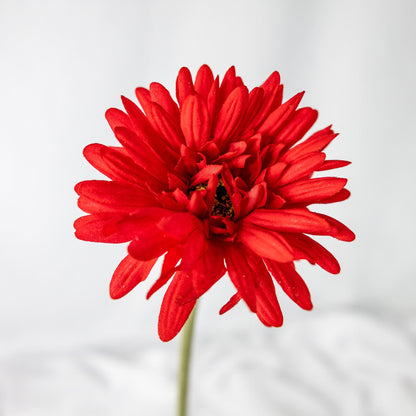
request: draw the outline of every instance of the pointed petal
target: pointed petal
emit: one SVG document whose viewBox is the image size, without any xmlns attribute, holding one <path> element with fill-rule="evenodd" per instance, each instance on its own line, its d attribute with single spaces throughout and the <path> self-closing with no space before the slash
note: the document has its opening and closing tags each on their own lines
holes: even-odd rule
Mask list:
<svg viewBox="0 0 416 416">
<path fill-rule="evenodd" d="M 246 246 L 259 256 L 281 262 L 291 262 L 294 258 L 293 250 L 284 237 L 277 232 L 262 228 L 246 222 L 240 229 L 238 235 L 240 241 Z"/>
<path fill-rule="evenodd" d="M 291 162 L 308 154 L 323 151 L 329 144 L 337 135 L 331 130 L 331 126 L 327 127 L 315 133 L 303 142 L 298 144 L 292 148 L 287 151 L 282 157 L 282 161 L 287 162 Z"/>
<path fill-rule="evenodd" d="M 116 228 L 116 224 L 124 217 L 111 213 L 106 213 L 102 214 L 97 214 L 84 216 L 79 218 L 74 222 L 75 235 L 79 240 L 107 243 L 122 243 L 130 241 L 134 237 L 134 233 L 131 232 L 127 233 Z M 107 230 L 109 229 L 113 230 L 110 232 Z"/>
<path fill-rule="evenodd" d="M 169 92 L 162 84 L 155 82 L 151 83 L 149 88 L 151 100 L 161 106 L 169 115 L 175 123 L 179 124 L 180 116 L 179 110 L 177 105 L 171 96 Z"/>
<path fill-rule="evenodd" d="M 151 107 L 152 99 L 151 101 L 150 91 L 145 88 L 141 87 L 137 87 L 135 91 L 136 96 L 143 110 L 148 117 L 151 111 Z"/>
<path fill-rule="evenodd" d="M 124 181 L 135 184 L 144 184 L 148 183 L 154 190 L 159 190 L 160 183 L 153 178 L 144 170 L 134 163 L 132 159 L 128 156 L 123 148 L 111 148 L 100 144 L 94 143 L 85 147 L 83 152 L 84 156 L 91 165 L 109 178 L 115 181 Z"/>
<path fill-rule="evenodd" d="M 169 341 L 175 337 L 182 328 L 194 308 L 196 301 L 183 304 L 182 299 L 189 294 L 189 292 L 193 290 L 192 281 L 182 272 L 177 272 L 174 277 L 167 290 L 163 299 L 160 311 L 158 325 L 158 330 L 160 339 L 165 342 Z"/>
<path fill-rule="evenodd" d="M 247 251 L 242 244 L 237 243 L 233 244 L 229 244 L 225 246 L 224 254 L 229 276 L 232 282 L 243 299 L 249 307 L 252 312 L 256 312 L 256 306 L 255 287 L 254 283 L 255 279 L 254 273 L 255 274 L 248 262 L 245 254 Z"/>
<path fill-rule="evenodd" d="M 176 161 L 178 154 L 174 146 L 170 144 L 167 139 L 159 134 L 158 126 L 154 118 L 152 111 L 152 103 L 149 101 L 146 107 L 147 113 L 147 118 L 143 113 L 137 106 L 137 105 L 130 100 L 124 97 L 122 97 L 123 104 L 130 117 L 133 124 L 133 130 L 137 137 L 146 144 L 148 148 L 152 150 L 154 156 L 161 158 L 170 165 L 173 166 Z"/>
<path fill-rule="evenodd" d="M 342 189 L 337 193 L 330 197 L 319 201 L 320 204 L 325 204 L 339 202 L 343 201 L 349 198 L 351 194 L 350 191 L 345 188 Z"/>
<path fill-rule="evenodd" d="M 354 240 L 355 238 L 355 234 L 346 226 L 337 220 L 329 216 L 322 214 L 316 214 L 323 219 L 332 226 L 335 231 L 335 232 L 331 233 L 330 235 L 342 241 L 350 242 Z"/>
<path fill-rule="evenodd" d="M 236 87 L 237 87 L 236 82 L 236 74 L 235 67 L 231 66 L 226 72 L 219 88 L 219 98 L 221 105 L 225 100 Z"/>
<path fill-rule="evenodd" d="M 253 187 L 245 194 L 243 199 L 241 203 L 240 217 L 244 217 L 252 211 L 257 208 L 263 207 L 267 200 L 267 191 L 266 182 L 261 183 L 257 184 Z"/>
<path fill-rule="evenodd" d="M 314 171 L 319 169 L 326 157 L 324 153 L 313 153 L 301 158 L 297 159 L 294 163 L 290 164 L 285 171 L 278 181 L 278 185 L 281 186 L 286 185 L 304 178 L 306 177 L 310 177 Z"/>
<path fill-rule="evenodd" d="M 338 262 L 334 256 L 330 252 L 317 242 L 311 238 L 303 234 L 285 234 L 284 236 L 291 245 L 297 252 L 298 250 L 303 257 L 297 256 L 297 259 L 304 258 L 313 263 L 317 264 L 325 270 L 333 274 L 338 274 L 340 271 L 340 267 Z"/>
<path fill-rule="evenodd" d="M 343 189 L 347 182 L 347 179 L 341 178 L 326 177 L 324 178 L 317 178 L 298 181 L 280 188 L 279 193 L 284 199 L 290 203 L 306 203 L 308 204 L 317 203 L 321 200 L 331 197 Z"/>
<path fill-rule="evenodd" d="M 220 106 L 219 97 L 219 77 L 217 76 L 214 81 L 208 94 L 207 101 L 206 99 L 207 104 L 208 112 L 209 113 L 211 122 L 213 122 L 217 117 L 218 110 Z M 213 133 L 213 131 L 210 132 Z"/>
<path fill-rule="evenodd" d="M 278 182 L 287 166 L 286 164 L 281 162 L 278 162 L 268 168 L 267 169 L 265 179 L 271 189 L 277 188 Z"/>
<path fill-rule="evenodd" d="M 239 293 L 235 293 L 230 299 L 220 310 L 219 313 L 221 315 L 227 312 L 237 304 L 241 299 L 241 295 Z"/>
<path fill-rule="evenodd" d="M 133 127 L 133 126 L 129 117 L 129 116 L 122 111 L 118 109 L 114 108 L 111 108 L 106 111 L 105 116 L 106 119 L 110 126 L 113 131 L 118 127 L 124 127 L 130 129 Z"/>
<path fill-rule="evenodd" d="M 290 120 L 280 132 L 276 137 L 275 142 L 278 143 L 284 143 L 288 146 L 292 146 L 301 139 L 312 126 L 315 122 L 318 116 L 318 112 L 308 107 L 304 107 L 296 111 L 293 116 Z"/>
<path fill-rule="evenodd" d="M 250 129 L 252 127 L 254 119 L 255 119 L 263 103 L 264 91 L 261 87 L 255 87 L 249 92 L 249 96 L 248 100 L 247 109 L 245 116 L 245 125 L 246 129 Z"/>
<path fill-rule="evenodd" d="M 347 166 L 352 163 L 348 161 L 338 160 L 328 160 L 321 164 L 323 165 L 315 170 L 320 171 L 322 171 L 339 168 Z"/>
<path fill-rule="evenodd" d="M 300 102 L 304 94 L 304 92 L 299 93 L 273 111 L 260 126 L 258 132 L 271 136 L 275 135 L 279 130 L 286 122 L 292 116 Z"/>
<path fill-rule="evenodd" d="M 202 183 L 209 180 L 212 176 L 216 176 L 222 171 L 223 167 L 222 165 L 208 165 L 202 169 L 195 175 L 192 177 L 190 186 L 191 188 L 194 186 Z"/>
<path fill-rule="evenodd" d="M 192 278 L 194 290 L 197 297 L 201 296 L 208 290 L 225 274 L 226 270 L 224 264 L 224 257 L 222 247 L 208 240 L 206 249 L 195 264 L 195 266 L 189 271 Z"/>
<path fill-rule="evenodd" d="M 309 291 L 304 281 L 296 271 L 293 263 L 279 263 L 269 260 L 265 260 L 266 264 L 269 270 L 277 282 L 289 297 L 302 308 L 306 310 L 311 310 L 313 306 L 311 300 Z"/>
<path fill-rule="evenodd" d="M 181 108 L 187 96 L 195 93 L 194 87 L 193 85 L 192 76 L 188 68 L 184 67 L 180 69 L 176 82 L 176 95 L 178 102 Z"/>
<path fill-rule="evenodd" d="M 154 123 L 157 129 L 161 135 L 171 147 L 177 151 L 179 150 L 181 145 L 184 143 L 184 139 L 182 133 L 180 129 L 179 123 L 175 123 L 166 111 L 159 105 L 155 103 L 152 103 L 151 110 L 151 116 Z"/>
<path fill-rule="evenodd" d="M 231 137 L 238 127 L 244 116 L 247 107 L 248 97 L 247 87 L 243 86 L 234 89 L 225 101 L 219 113 L 214 133 L 214 137 L 217 139 L 221 139 L 221 141 L 225 141 Z"/>
<path fill-rule="evenodd" d="M 112 299 L 118 299 L 124 296 L 132 290 L 139 283 L 145 280 L 148 276 L 156 261 L 156 259 L 143 262 L 135 259 L 128 255 L 121 262 L 114 272 L 110 285 L 110 295 Z"/>
<path fill-rule="evenodd" d="M 177 270 L 177 265 L 182 255 L 182 250 L 178 247 L 174 247 L 168 251 L 165 256 L 164 259 L 160 276 L 152 286 L 149 290 L 145 298 L 148 299 L 159 289 L 166 284 Z"/>
<path fill-rule="evenodd" d="M 178 244 L 177 240 L 167 236 L 166 234 L 159 230 L 154 226 L 146 226 L 137 231 L 135 237 L 129 245 L 128 247 L 128 251 L 131 256 L 138 260 L 146 261 L 157 258 L 173 247 Z"/>
<path fill-rule="evenodd" d="M 153 206 L 158 205 L 154 197 L 149 191 L 133 185 L 111 181 L 93 180 L 89 180 L 78 183 L 75 187 L 75 191 L 80 197 L 78 200 L 78 206 L 83 210 L 88 213 L 112 212 L 119 213 L 132 213 L 138 208 L 145 206 Z"/>
<path fill-rule="evenodd" d="M 192 233 L 197 229 L 202 230 L 202 224 L 201 220 L 192 214 L 187 212 L 178 212 L 172 211 L 168 214 L 163 216 L 157 223 L 157 227 L 161 230 L 167 235 L 181 242 L 185 241 L 191 233 Z"/>
<path fill-rule="evenodd" d="M 195 89 L 198 94 L 206 100 L 213 84 L 214 80 L 213 74 L 211 70 L 208 65 L 202 65 L 198 71 L 195 80 Z"/>
<path fill-rule="evenodd" d="M 133 159 L 139 166 L 148 171 L 151 176 L 162 182 L 167 181 L 167 166 L 158 158 L 154 154 L 147 144 L 141 141 L 132 131 L 122 127 L 115 128 L 116 137 L 122 145 L 129 153 Z"/>
<path fill-rule="evenodd" d="M 254 272 L 255 278 L 256 311 L 257 316 L 263 324 L 267 326 L 280 327 L 283 323 L 283 316 L 277 299 L 274 285 L 270 275 L 266 268 L 262 259 L 254 255 L 255 256 L 249 256 L 249 262 L 251 267 Z"/>
<path fill-rule="evenodd" d="M 254 224 L 261 227 L 276 231 L 297 232 L 312 234 L 325 234 L 331 232 L 332 228 L 324 218 L 317 214 L 312 213 L 306 209 L 281 209 L 277 210 L 257 209 L 241 221 Z"/>
<path fill-rule="evenodd" d="M 210 131 L 210 124 L 208 110 L 203 99 L 196 95 L 189 95 L 183 104 L 180 122 L 182 131 L 185 137 L 186 145 L 193 149 L 200 150 L 207 141 Z"/>
<path fill-rule="evenodd" d="M 248 127 L 252 128 L 256 128 L 263 123 L 270 113 L 278 107 L 281 103 L 283 91 L 283 87 L 280 83 L 280 76 L 278 72 L 273 72 L 266 81 L 262 84 L 261 88 L 263 89 L 264 93 L 262 104 L 255 117 Z"/>
</svg>

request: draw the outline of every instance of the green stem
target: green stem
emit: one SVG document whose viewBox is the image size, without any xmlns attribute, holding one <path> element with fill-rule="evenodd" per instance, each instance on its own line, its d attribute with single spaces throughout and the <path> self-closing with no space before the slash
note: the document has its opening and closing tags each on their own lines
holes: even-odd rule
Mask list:
<svg viewBox="0 0 416 416">
<path fill-rule="evenodd" d="M 178 377 L 178 408 L 177 416 L 187 416 L 187 400 L 189 368 L 193 330 L 196 307 L 196 305 L 184 326 L 183 331 L 181 349 L 180 361 L 180 365 Z"/>
</svg>

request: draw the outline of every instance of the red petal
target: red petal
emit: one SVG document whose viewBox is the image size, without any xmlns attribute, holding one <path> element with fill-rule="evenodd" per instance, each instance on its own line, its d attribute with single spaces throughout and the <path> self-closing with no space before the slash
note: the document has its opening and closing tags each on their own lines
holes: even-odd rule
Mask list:
<svg viewBox="0 0 416 416">
<path fill-rule="evenodd" d="M 320 170 L 318 169 L 322 164 L 326 157 L 324 153 L 313 153 L 301 158 L 297 159 L 295 162 L 289 165 L 281 177 L 278 181 L 278 185 L 281 186 L 294 182 L 298 180 L 306 177 L 310 177 L 315 170 Z"/>
<path fill-rule="evenodd" d="M 317 242 L 311 238 L 305 235 L 301 234 L 285 234 L 285 237 L 290 244 L 296 249 L 300 251 L 304 256 L 300 258 L 305 258 L 313 263 L 316 263 L 325 270 L 333 274 L 338 274 L 340 271 L 340 267 L 338 262 L 334 256 L 330 252 Z"/>
<path fill-rule="evenodd" d="M 182 131 L 184 135 L 187 146 L 197 150 L 201 149 L 207 141 L 210 131 L 209 114 L 205 103 L 202 98 L 196 95 L 191 95 L 184 101 L 181 113 L 181 120 L 180 122 Z"/>
<path fill-rule="evenodd" d="M 188 68 L 184 67 L 180 69 L 176 82 L 176 95 L 178 102 L 181 107 L 188 96 L 195 93 L 195 92 L 192 80 L 192 76 Z"/>
<path fill-rule="evenodd" d="M 88 213 L 112 212 L 127 213 L 132 213 L 138 208 L 145 206 L 152 206 L 157 205 L 154 196 L 147 191 L 134 185 L 120 183 L 111 181 L 93 180 L 89 180 L 78 183 L 75 187 L 75 190 L 80 197 L 77 203 L 81 209 Z"/>
<path fill-rule="evenodd" d="M 260 126 L 258 132 L 271 136 L 275 135 L 279 130 L 292 115 L 295 111 L 301 100 L 305 92 L 301 92 L 296 95 L 273 111 Z"/>
<path fill-rule="evenodd" d="M 177 269 L 177 267 L 175 267 L 181 258 L 182 254 L 182 250 L 178 247 L 174 247 L 168 251 L 165 256 L 164 259 L 160 276 L 152 286 L 147 293 L 146 298 L 148 299 L 159 289 L 168 282 Z"/>
<path fill-rule="evenodd" d="M 237 304 L 241 299 L 241 295 L 239 293 L 235 293 L 230 299 L 220 310 L 219 313 L 221 315 L 227 312 Z"/>
<path fill-rule="evenodd" d="M 151 83 L 149 88 L 151 100 L 159 105 L 167 112 L 174 122 L 179 123 L 180 115 L 178 107 L 174 100 L 172 98 L 168 90 L 164 86 L 159 83 L 155 82 Z"/>
<path fill-rule="evenodd" d="M 277 299 L 274 285 L 270 275 L 265 266 L 263 260 L 256 256 L 249 256 L 249 262 L 255 276 L 256 309 L 256 313 L 262 323 L 267 326 L 280 327 L 283 323 L 283 316 Z"/>
<path fill-rule="evenodd" d="M 143 262 L 135 259 L 128 255 L 121 262 L 114 272 L 110 285 L 110 296 L 114 299 L 119 299 L 128 293 L 139 283 L 145 280 L 149 274 L 157 259 Z"/>
<path fill-rule="evenodd" d="M 319 201 L 320 204 L 325 204 L 339 202 L 343 201 L 349 198 L 351 194 L 350 191 L 345 188 L 343 188 L 343 189 L 331 197 Z"/>
<path fill-rule="evenodd" d="M 194 215 L 201 218 L 207 217 L 209 212 L 207 203 L 206 202 L 205 197 L 206 191 L 201 191 L 197 192 L 193 192 L 190 197 L 189 201 L 187 205 L 187 210 Z"/>
<path fill-rule="evenodd" d="M 122 97 L 123 104 L 127 111 L 133 124 L 134 128 L 132 129 L 140 139 L 142 141 L 146 144 L 148 148 L 152 150 L 154 155 L 162 159 L 172 165 L 177 159 L 178 154 L 176 151 L 174 146 L 170 144 L 167 138 L 160 136 L 158 132 L 158 126 L 153 116 L 152 109 L 152 105 L 150 100 L 146 108 L 149 119 L 147 118 L 139 108 L 133 102 L 126 98 Z"/>
<path fill-rule="evenodd" d="M 159 105 L 155 103 L 152 103 L 151 112 L 151 116 L 153 121 L 161 135 L 162 135 L 172 148 L 176 150 L 180 149 L 180 146 L 184 143 L 184 139 L 178 123 L 175 123 L 166 111 Z"/>
<path fill-rule="evenodd" d="M 115 134 L 120 143 L 126 148 L 136 163 L 141 167 L 147 171 L 155 178 L 161 182 L 165 182 L 167 177 L 167 167 L 159 158 L 155 157 L 153 152 L 145 143 L 141 141 L 135 133 L 123 127 L 115 128 Z"/>
<path fill-rule="evenodd" d="M 91 165 L 109 178 L 116 181 L 120 180 L 136 184 L 143 184 L 148 183 L 154 189 L 159 189 L 160 183 L 153 178 L 144 170 L 135 164 L 131 158 L 125 154 L 124 148 L 112 148 L 99 144 L 95 143 L 86 146 L 83 152 L 84 156 Z"/>
<path fill-rule="evenodd" d="M 179 269 L 186 272 L 190 275 L 198 262 L 207 250 L 209 246 L 205 235 L 202 229 L 196 229 L 187 237 L 187 241 L 183 245 L 183 256 Z"/>
<path fill-rule="evenodd" d="M 208 180 L 213 176 L 217 176 L 222 170 L 224 166 L 218 165 L 208 165 L 202 169 L 192 178 L 191 182 L 190 187 L 200 184 Z"/>
<path fill-rule="evenodd" d="M 279 263 L 269 260 L 265 260 L 267 267 L 277 282 L 289 297 L 302 308 L 306 310 L 311 310 L 313 306 L 311 300 L 310 294 L 308 289 L 302 278 L 300 276 L 296 271 L 293 263 Z"/>
<path fill-rule="evenodd" d="M 332 228 L 320 215 L 312 213 L 306 209 L 282 209 L 276 210 L 258 209 L 246 217 L 243 221 L 255 224 L 261 227 L 276 231 L 297 232 L 312 234 L 326 234 L 331 232 Z"/>
<path fill-rule="evenodd" d="M 151 112 L 151 107 L 152 99 L 151 101 L 150 91 L 145 88 L 141 87 L 137 87 L 135 91 L 136 96 L 138 100 L 146 115 L 149 116 Z"/>
<path fill-rule="evenodd" d="M 277 185 L 278 181 L 280 178 L 283 172 L 286 168 L 287 167 L 286 163 L 278 162 L 273 165 L 268 168 L 267 167 L 265 179 L 267 182 L 270 188 L 274 189 Z"/>
<path fill-rule="evenodd" d="M 322 214 L 316 214 L 323 219 L 332 226 L 334 230 L 336 231 L 330 234 L 330 235 L 342 241 L 352 242 L 355 238 L 355 234 L 346 226 L 337 220 L 329 216 Z"/>
<path fill-rule="evenodd" d="M 294 115 L 279 134 L 276 136 L 275 143 L 280 143 L 278 142 L 284 143 L 288 146 L 291 146 L 301 139 L 312 126 L 315 122 L 318 116 L 318 112 L 308 107 L 300 109 L 296 111 Z"/>
<path fill-rule="evenodd" d="M 339 192 L 347 184 L 347 180 L 343 178 L 337 178 L 327 177 L 325 178 L 317 178 L 298 181 L 280 188 L 279 192 L 284 199 L 290 203 L 306 203 L 308 204 L 317 203 L 321 200 L 331 197 Z"/>
<path fill-rule="evenodd" d="M 146 261 L 157 258 L 173 247 L 178 244 L 177 240 L 167 236 L 167 235 L 153 226 L 147 226 L 138 230 L 134 238 L 128 247 L 128 251 L 131 256 L 138 260 Z"/>
<path fill-rule="evenodd" d="M 269 77 L 262 85 L 261 87 L 264 91 L 264 95 L 261 108 L 258 111 L 256 116 L 248 127 L 255 128 L 259 126 L 267 117 L 273 110 L 281 104 L 282 95 L 283 91 L 283 87 L 280 83 L 280 76 L 278 72 L 273 72 Z"/>
<path fill-rule="evenodd" d="M 277 232 L 258 227 L 252 224 L 246 223 L 240 228 L 238 236 L 241 242 L 259 256 L 281 262 L 288 262 L 293 261 L 294 257 L 293 250 L 286 240 Z"/>
<path fill-rule="evenodd" d="M 101 214 L 89 215 L 78 218 L 74 223 L 75 235 L 78 239 L 87 241 L 109 243 L 122 243 L 130 241 L 134 237 L 134 233 L 130 232 L 121 231 L 116 228 L 116 224 L 124 217 L 111 213 Z M 113 231 L 111 232 L 106 231 L 109 227 Z"/>
<path fill-rule="evenodd" d="M 183 304 L 182 299 L 189 294 L 189 292 L 193 290 L 191 279 L 187 277 L 185 273 L 181 272 L 177 272 L 167 290 L 163 299 L 160 311 L 158 325 L 158 330 L 160 339 L 165 342 L 169 341 L 175 337 L 182 328 L 194 308 L 196 301 Z"/>
<path fill-rule="evenodd" d="M 219 97 L 218 99 L 219 93 L 219 77 L 217 76 L 214 81 L 209 92 L 206 102 L 207 102 L 207 105 L 208 111 L 210 115 L 211 120 L 213 121 L 217 114 L 219 106 Z"/>
<path fill-rule="evenodd" d="M 267 198 L 267 191 L 266 182 L 261 183 L 257 184 L 253 187 L 245 194 L 243 199 L 241 203 L 240 217 L 243 217 L 255 209 L 265 205 Z"/>
<path fill-rule="evenodd" d="M 230 138 L 234 132 L 235 132 L 243 118 L 247 107 L 248 97 L 248 92 L 246 86 L 235 88 L 225 101 L 219 113 L 216 128 L 215 126 L 214 137 L 223 141 Z"/>
<path fill-rule="evenodd" d="M 164 215 L 157 223 L 157 227 L 169 236 L 174 238 L 178 241 L 183 241 L 196 229 L 202 228 L 202 222 L 195 216 L 189 213 L 185 212 L 174 212 L 170 211 L 169 214 Z"/>
<path fill-rule="evenodd" d="M 129 116 L 122 111 L 118 109 L 114 108 L 111 108 L 106 111 L 105 116 L 106 119 L 110 126 L 113 131 L 117 128 L 119 127 L 123 127 L 131 129 L 133 126 L 129 117 Z"/>
<path fill-rule="evenodd" d="M 231 66 L 226 72 L 219 88 L 219 99 L 221 105 L 224 101 L 237 86 L 236 79 L 236 74 L 235 67 Z"/>
<path fill-rule="evenodd" d="M 232 282 L 243 299 L 247 304 L 251 311 L 255 312 L 256 308 L 255 285 L 254 286 L 255 276 L 255 272 L 248 263 L 247 258 L 245 254 L 247 251 L 242 244 L 234 243 L 236 244 L 230 244 L 225 246 L 224 254 L 229 276 Z"/>
<path fill-rule="evenodd" d="M 263 103 L 264 91 L 262 88 L 256 87 L 250 91 L 247 107 L 247 110 L 245 116 L 245 124 L 247 129 L 251 128 L 255 119 Z"/>
<path fill-rule="evenodd" d="M 201 296 L 225 274 L 226 270 L 224 264 L 224 257 L 222 249 L 223 248 L 211 241 L 207 241 L 207 248 L 205 251 L 195 264 L 195 265 L 189 274 L 192 276 L 194 289 L 197 297 Z"/>
<path fill-rule="evenodd" d="M 328 145 L 337 135 L 333 133 L 330 126 L 326 128 L 315 133 L 305 141 L 288 150 L 282 157 L 282 161 L 286 162 L 290 162 L 311 153 L 320 152 L 325 149 Z"/>
<path fill-rule="evenodd" d="M 205 99 L 207 99 L 209 93 L 214 82 L 214 78 L 211 70 L 208 65 L 202 65 L 198 71 L 195 80 L 195 89 L 198 94 Z"/>
<path fill-rule="evenodd" d="M 322 165 L 322 166 L 315 170 L 320 171 L 322 171 L 339 168 L 344 167 L 350 164 L 352 162 L 340 160 L 326 160 Z"/>
</svg>

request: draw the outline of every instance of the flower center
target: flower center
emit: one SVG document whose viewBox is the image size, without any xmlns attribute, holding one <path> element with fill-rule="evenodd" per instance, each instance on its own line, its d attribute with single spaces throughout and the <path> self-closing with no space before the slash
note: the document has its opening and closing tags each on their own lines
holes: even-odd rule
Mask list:
<svg viewBox="0 0 416 416">
<path fill-rule="evenodd" d="M 217 185 L 215 197 L 213 205 L 211 211 L 211 216 L 216 216 L 229 217 L 230 219 L 234 219 L 234 209 L 232 205 L 231 200 L 225 187 L 222 179 L 219 179 L 218 185 Z"/>
<path fill-rule="evenodd" d="M 229 195 L 222 179 L 220 178 L 217 185 L 214 201 L 211 210 L 211 216 L 216 216 L 227 217 L 233 220 L 234 216 L 234 209 L 231 202 Z M 195 191 L 207 189 L 208 183 L 207 181 L 193 187 L 188 191 L 188 195 Z"/>
</svg>

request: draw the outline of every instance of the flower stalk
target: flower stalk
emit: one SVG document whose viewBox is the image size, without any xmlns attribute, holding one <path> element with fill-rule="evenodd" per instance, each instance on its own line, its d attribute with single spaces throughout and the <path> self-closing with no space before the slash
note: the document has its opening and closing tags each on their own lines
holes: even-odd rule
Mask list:
<svg viewBox="0 0 416 416">
<path fill-rule="evenodd" d="M 178 399 L 177 416 L 187 416 L 187 400 L 189 373 L 192 344 L 193 332 L 195 315 L 196 311 L 196 305 L 184 326 L 183 331 L 180 355 L 180 364 L 178 376 Z"/>
</svg>

